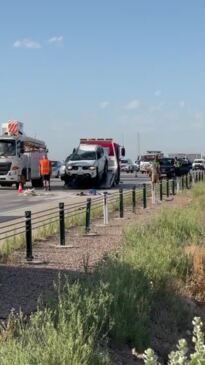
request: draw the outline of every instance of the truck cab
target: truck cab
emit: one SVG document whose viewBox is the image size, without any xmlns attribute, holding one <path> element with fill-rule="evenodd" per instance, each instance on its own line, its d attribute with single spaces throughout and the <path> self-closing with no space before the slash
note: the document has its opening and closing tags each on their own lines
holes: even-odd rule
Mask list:
<svg viewBox="0 0 205 365">
<path fill-rule="evenodd" d="M 66 166 L 67 180 L 76 179 L 81 180 L 83 179 L 96 180 L 96 183 L 98 183 L 104 178 L 107 173 L 108 165 L 108 159 L 107 155 L 102 147 L 95 145 L 80 144 L 78 148 L 74 150 Z"/>
<path fill-rule="evenodd" d="M 15 184 L 17 188 L 21 181 L 22 185 L 26 183 L 26 181 L 31 181 L 33 186 L 40 186 L 42 182 L 39 172 L 39 161 L 47 150 L 46 146 L 44 142 L 25 135 L 23 131 L 23 123 L 16 121 L 10 121 L 7 123 L 2 124 L 2 133 L 0 136 L 0 186 L 11 186 Z"/>
<path fill-rule="evenodd" d="M 87 179 L 89 177 L 91 181 L 95 181 L 97 187 L 109 188 L 116 184 L 118 184 L 120 180 L 120 157 L 125 155 L 125 151 L 124 147 L 121 147 L 118 143 L 114 142 L 112 138 L 81 138 L 79 147 L 73 151 L 73 154 L 69 155 L 65 163 L 65 174 L 61 177 L 68 186 L 72 175 L 78 178 L 81 173 L 81 180 L 87 175 Z M 84 160 L 81 159 L 83 155 Z"/>
</svg>

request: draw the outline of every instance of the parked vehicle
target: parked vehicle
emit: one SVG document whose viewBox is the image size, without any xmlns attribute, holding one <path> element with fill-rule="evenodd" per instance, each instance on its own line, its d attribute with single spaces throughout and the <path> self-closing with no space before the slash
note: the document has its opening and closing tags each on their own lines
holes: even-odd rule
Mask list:
<svg viewBox="0 0 205 365">
<path fill-rule="evenodd" d="M 80 146 L 74 151 L 66 165 L 67 180 L 70 181 L 74 179 L 82 180 L 83 179 L 87 179 L 96 180 L 96 183 L 98 183 L 106 176 L 108 168 L 108 159 L 107 155 L 102 147 L 96 145 L 92 145 L 80 144 Z"/>
<path fill-rule="evenodd" d="M 120 156 L 122 153 L 123 157 L 125 152 L 124 148 L 120 149 L 120 145 L 116 143 L 111 139 L 97 138 L 88 139 L 84 138 L 80 140 L 80 144 L 78 148 L 74 150 L 72 154 L 68 156 L 65 169 L 65 180 L 66 184 L 70 184 L 74 185 L 79 181 L 90 180 L 91 184 L 97 186 L 102 185 L 106 188 L 110 188 L 114 184 L 118 184 L 120 180 Z"/>
<path fill-rule="evenodd" d="M 45 142 L 31 137 L 26 136 L 23 131 L 23 123 L 16 121 L 10 121 L 7 123 L 2 124 L 2 133 L 0 137 L 0 186 L 12 186 L 14 183 L 18 189 L 20 181 L 23 186 L 27 181 L 30 181 L 34 187 L 42 186 L 42 179 L 40 175 L 39 168 L 39 161 L 47 151 L 47 148 Z"/>
<path fill-rule="evenodd" d="M 141 156 L 140 165 L 140 171 L 141 173 L 145 173 L 149 172 L 152 166 L 152 162 L 153 162 L 156 156 L 158 156 L 158 158 L 163 158 L 164 156 L 162 152 L 160 151 L 147 151 L 146 154 L 145 154 Z"/>
<path fill-rule="evenodd" d="M 159 159 L 160 167 L 160 176 L 161 178 L 165 177 L 171 179 L 169 178 L 175 177 L 175 172 L 174 159 L 172 158 L 162 157 L 164 158 Z"/>
<path fill-rule="evenodd" d="M 138 160 L 136 160 L 134 164 L 135 166 L 135 171 L 138 172 L 140 171 L 140 161 Z"/>
<path fill-rule="evenodd" d="M 180 163 L 180 167 L 179 168 L 175 168 L 175 172 L 176 176 L 180 176 L 187 175 L 190 171 L 192 168 L 192 164 L 190 160 L 189 162 L 189 160 L 185 158 L 180 158 L 182 159 L 178 159 L 179 163 Z"/>
<path fill-rule="evenodd" d="M 131 159 L 121 159 L 120 164 L 120 170 L 124 172 L 130 173 L 134 173 L 132 172 L 136 171 L 136 167 L 132 161 Z"/>
<path fill-rule="evenodd" d="M 54 178 L 59 178 L 60 176 L 60 170 L 62 163 L 59 161 L 51 161 L 52 171 L 52 175 L 50 175 Z"/>
<path fill-rule="evenodd" d="M 205 168 L 205 159 L 195 159 L 192 165 L 192 169 L 195 170 L 204 170 Z"/>
</svg>

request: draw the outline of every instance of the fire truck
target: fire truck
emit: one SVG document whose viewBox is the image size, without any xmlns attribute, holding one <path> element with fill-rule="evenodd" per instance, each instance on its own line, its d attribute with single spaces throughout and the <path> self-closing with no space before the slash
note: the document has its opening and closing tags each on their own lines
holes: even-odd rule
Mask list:
<svg viewBox="0 0 205 365">
<path fill-rule="evenodd" d="M 27 181 L 31 181 L 33 187 L 42 186 L 42 181 L 41 177 L 39 173 L 39 161 L 42 157 L 47 152 L 47 148 L 45 142 L 25 135 L 23 129 L 23 123 L 16 121 L 10 121 L 7 123 L 2 123 L 2 132 L 0 136 L 0 186 L 11 186 L 15 184 L 17 189 L 18 188 L 20 181 L 23 186 Z"/>
<path fill-rule="evenodd" d="M 67 160 L 65 168 L 65 174 L 64 179 L 66 184 L 69 185 L 72 183 L 72 187 L 76 182 L 88 180 L 97 187 L 106 188 L 110 188 L 115 185 L 119 183 L 120 179 L 120 157 L 125 155 L 125 151 L 124 147 L 121 147 L 118 143 L 114 142 L 112 138 L 81 138 L 79 146 L 72 153 Z"/>
</svg>

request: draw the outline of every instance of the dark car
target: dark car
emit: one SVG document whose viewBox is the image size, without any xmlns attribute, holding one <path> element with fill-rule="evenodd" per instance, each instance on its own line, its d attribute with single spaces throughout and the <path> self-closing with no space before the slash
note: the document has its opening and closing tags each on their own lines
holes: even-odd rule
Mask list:
<svg viewBox="0 0 205 365">
<path fill-rule="evenodd" d="M 174 160 L 173 158 L 168 158 L 164 157 L 159 160 L 160 166 L 160 176 L 161 178 L 165 177 L 166 178 L 170 178 L 175 177 L 175 173 Z"/>
</svg>

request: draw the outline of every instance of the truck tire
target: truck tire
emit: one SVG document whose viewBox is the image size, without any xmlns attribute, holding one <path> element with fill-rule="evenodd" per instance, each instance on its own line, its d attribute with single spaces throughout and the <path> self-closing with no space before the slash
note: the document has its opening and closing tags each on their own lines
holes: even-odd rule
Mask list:
<svg viewBox="0 0 205 365">
<path fill-rule="evenodd" d="M 95 187 L 97 187 L 99 186 L 100 179 L 98 170 L 97 168 L 96 174 L 95 181 L 94 179 Z"/>
<path fill-rule="evenodd" d="M 42 178 L 37 178 L 39 179 L 31 179 L 32 187 L 34 188 L 41 187 L 42 189 L 43 185 L 43 182 Z"/>
<path fill-rule="evenodd" d="M 106 180 L 108 172 L 108 164 L 106 163 L 105 165 L 103 174 L 102 179 L 103 181 Z"/>
</svg>

